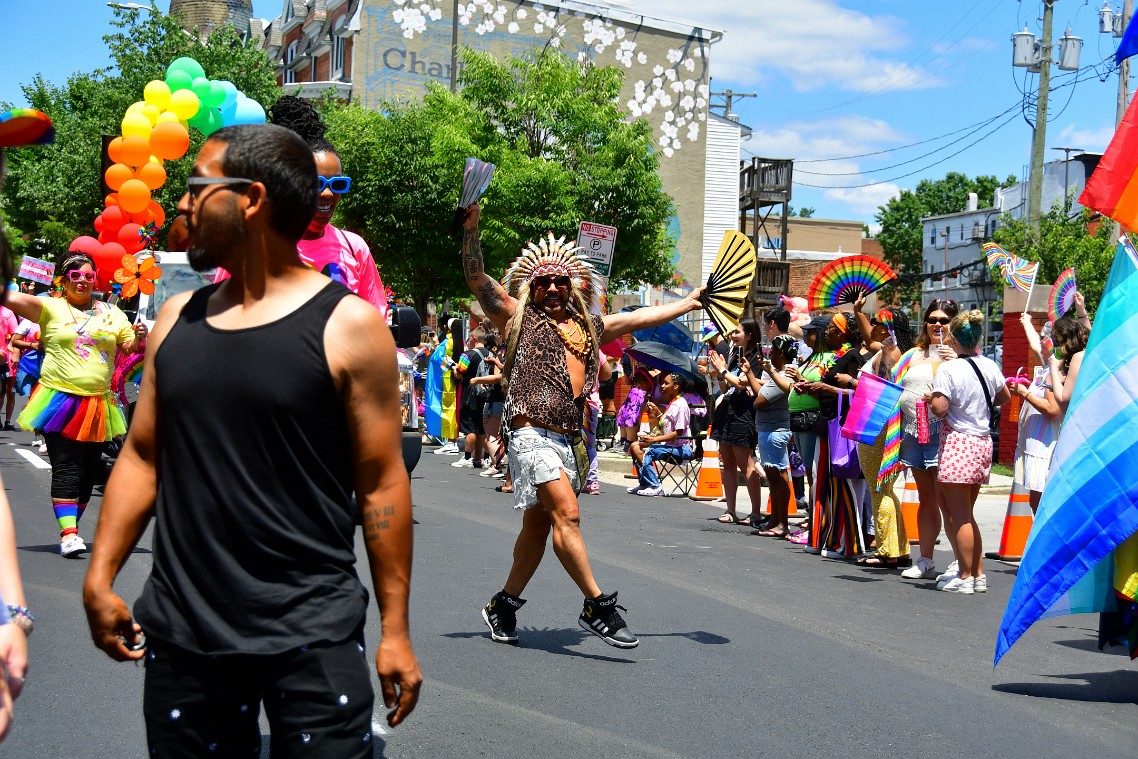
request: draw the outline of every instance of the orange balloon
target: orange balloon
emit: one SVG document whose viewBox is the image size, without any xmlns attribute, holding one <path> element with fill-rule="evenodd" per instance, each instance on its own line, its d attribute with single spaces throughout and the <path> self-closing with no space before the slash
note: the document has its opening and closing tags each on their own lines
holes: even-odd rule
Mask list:
<svg viewBox="0 0 1138 759">
<path fill-rule="evenodd" d="M 119 164 L 126 163 L 122 151 L 123 137 L 116 137 L 108 144 L 107 153 L 112 162 Z"/>
<path fill-rule="evenodd" d="M 148 162 L 151 152 L 149 141 L 144 138 L 137 136 L 128 136 L 122 138 L 121 153 L 123 158 L 122 163 L 132 166 L 138 167 Z"/>
<path fill-rule="evenodd" d="M 105 197 L 104 202 L 104 207 L 109 208 L 113 206 L 118 207 L 118 196 L 117 192 L 112 192 Z"/>
<path fill-rule="evenodd" d="M 143 226 L 153 223 L 158 227 L 163 226 L 165 221 L 165 213 L 159 204 L 152 199 L 145 210 L 137 213 L 130 214 L 130 221 Z"/>
<path fill-rule="evenodd" d="M 176 159 L 182 157 L 188 149 L 190 142 L 188 131 L 183 125 L 175 121 L 160 121 L 151 132 L 150 143 L 152 153 L 156 156 L 163 159 Z"/>
<path fill-rule="evenodd" d="M 135 178 L 125 180 L 119 188 L 119 204 L 121 208 L 129 213 L 135 213 L 140 212 L 146 208 L 151 200 L 149 188 L 142 180 Z"/>
<path fill-rule="evenodd" d="M 127 166 L 123 164 L 115 164 L 108 168 L 105 174 L 105 180 L 108 187 L 115 191 L 120 191 L 123 184 L 134 177 L 134 172 Z"/>
<path fill-rule="evenodd" d="M 152 191 L 160 188 L 164 183 L 166 179 L 166 172 L 163 167 L 155 163 L 147 162 L 139 167 L 135 173 L 136 178 L 140 180 Z"/>
</svg>

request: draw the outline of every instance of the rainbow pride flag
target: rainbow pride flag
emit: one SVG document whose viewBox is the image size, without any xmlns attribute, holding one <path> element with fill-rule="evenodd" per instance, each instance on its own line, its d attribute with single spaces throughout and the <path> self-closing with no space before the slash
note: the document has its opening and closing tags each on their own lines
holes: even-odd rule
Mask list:
<svg viewBox="0 0 1138 759">
<path fill-rule="evenodd" d="M 1114 591 L 1132 603 L 1138 595 L 1138 563 L 1133 544 L 1124 545 L 1138 530 L 1138 439 L 1133 430 L 1138 429 L 1138 253 L 1126 237 L 1121 238 L 1097 313 L 1075 388 L 1052 459 L 1051 474 L 1040 503 L 996 641 L 995 664 L 1034 622 L 1050 613 L 1108 611 L 1112 600 L 1110 570 L 1115 572 Z"/>
<path fill-rule="evenodd" d="M 1107 149 L 1080 196 L 1079 202 L 1119 222 L 1131 230 L 1138 230 L 1138 98 L 1134 98 L 1130 104 Z"/>
</svg>

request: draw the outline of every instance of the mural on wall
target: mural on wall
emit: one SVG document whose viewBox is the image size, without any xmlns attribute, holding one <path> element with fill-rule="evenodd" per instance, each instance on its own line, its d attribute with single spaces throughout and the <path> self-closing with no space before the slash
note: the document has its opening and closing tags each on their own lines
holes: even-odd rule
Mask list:
<svg viewBox="0 0 1138 759">
<path fill-rule="evenodd" d="M 603 14 L 567 10 L 519 0 L 472 0 L 457 3 L 461 45 L 480 51 L 508 51 L 513 55 L 548 45 L 599 65 L 617 65 L 627 70 L 626 101 L 623 105 L 633 118 L 647 118 L 657 134 L 657 145 L 662 155 L 670 159 L 686 143 L 696 143 L 701 137 L 701 123 L 706 121 L 709 93 L 708 32 L 694 27 L 687 36 L 617 21 Z M 364 11 L 372 42 L 366 87 L 384 100 L 406 95 L 408 79 L 424 85 L 429 79 L 450 80 L 451 0 L 391 0 Z M 411 51 L 404 41 L 418 38 L 421 44 Z"/>
</svg>

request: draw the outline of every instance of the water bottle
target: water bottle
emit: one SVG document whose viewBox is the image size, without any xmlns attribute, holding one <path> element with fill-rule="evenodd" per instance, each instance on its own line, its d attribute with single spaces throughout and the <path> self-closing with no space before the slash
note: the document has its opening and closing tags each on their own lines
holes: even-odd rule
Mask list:
<svg viewBox="0 0 1138 759">
<path fill-rule="evenodd" d="M 920 444 L 927 444 L 930 438 L 929 419 L 928 404 L 925 398 L 922 397 L 917 400 L 915 409 L 917 426 L 917 439 Z"/>
</svg>

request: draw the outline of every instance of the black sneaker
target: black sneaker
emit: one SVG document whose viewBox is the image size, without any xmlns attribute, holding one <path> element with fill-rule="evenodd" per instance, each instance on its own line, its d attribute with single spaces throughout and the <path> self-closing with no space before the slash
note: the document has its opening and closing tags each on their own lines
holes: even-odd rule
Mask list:
<svg viewBox="0 0 1138 759">
<path fill-rule="evenodd" d="M 635 648 L 640 642 L 629 630 L 618 609 L 628 611 L 617 604 L 617 592 L 608 595 L 601 595 L 594 599 L 585 598 L 583 610 L 579 618 L 579 626 L 596 635 L 610 645 L 619 648 Z"/>
<path fill-rule="evenodd" d="M 525 599 L 512 596 L 500 590 L 482 610 L 482 618 L 490 631 L 492 640 L 504 643 L 517 643 L 518 639 L 516 631 L 516 610 L 526 603 Z"/>
</svg>

